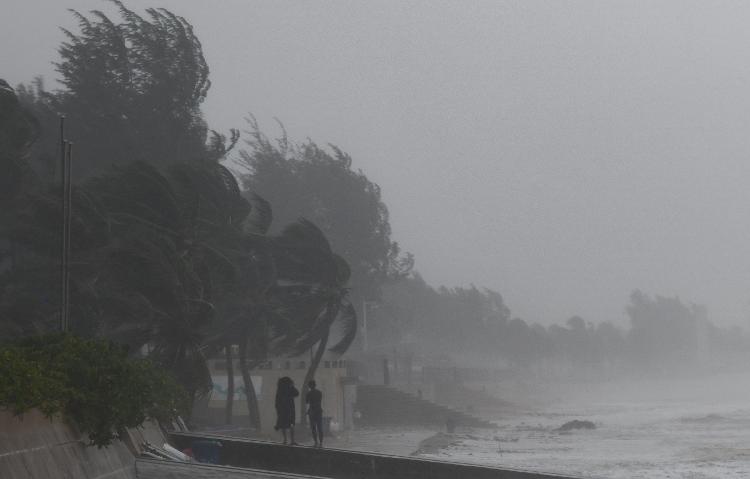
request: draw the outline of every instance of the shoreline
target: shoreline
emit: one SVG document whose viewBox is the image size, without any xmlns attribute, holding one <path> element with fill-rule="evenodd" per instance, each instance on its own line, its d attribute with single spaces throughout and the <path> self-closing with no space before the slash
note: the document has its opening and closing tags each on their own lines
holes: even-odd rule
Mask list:
<svg viewBox="0 0 750 479">
<path fill-rule="evenodd" d="M 380 427 L 369 427 L 346 431 L 339 431 L 324 437 L 324 445 L 331 448 L 363 452 L 369 452 L 408 457 L 416 454 L 424 442 L 443 433 L 435 428 L 429 428 L 395 427 L 384 426 Z M 281 435 L 262 433 L 243 428 L 208 428 L 194 431 L 210 434 L 220 434 L 240 438 L 255 439 L 281 443 Z M 312 441 L 309 428 L 296 428 L 296 440 L 303 446 L 309 446 Z"/>
<path fill-rule="evenodd" d="M 450 446 L 452 446 L 460 444 L 460 440 L 462 435 L 453 433 L 446 433 L 441 431 L 421 441 L 417 450 L 413 451 L 409 456 L 418 457 L 427 454 L 436 454 Z"/>
</svg>

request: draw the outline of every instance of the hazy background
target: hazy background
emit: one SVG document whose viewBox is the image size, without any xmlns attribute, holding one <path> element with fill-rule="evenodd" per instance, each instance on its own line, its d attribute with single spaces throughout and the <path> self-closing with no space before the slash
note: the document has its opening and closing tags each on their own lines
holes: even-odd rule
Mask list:
<svg viewBox="0 0 750 479">
<path fill-rule="evenodd" d="M 128 7 L 163 6 L 188 19 L 201 39 L 213 82 L 204 111 L 212 128 L 244 127 L 243 116 L 252 111 L 270 135 L 278 132 L 272 118 L 280 118 L 292 138 L 336 143 L 354 156 L 355 165 L 381 186 L 390 212 L 394 238 L 416 255 L 416 267 L 431 284 L 458 285 L 472 283 L 501 291 L 514 314 L 530 321 L 559 322 L 576 313 L 591 321 L 624 321 L 623 308 L 633 288 L 707 305 L 716 324 L 747 324 L 750 317 L 750 193 L 750 134 L 750 62 L 747 57 L 749 4 L 742 2 L 631 1 L 535 2 L 425 2 L 129 0 Z M 53 88 L 53 61 L 62 36 L 57 26 L 76 27 L 66 8 L 114 10 L 102 0 L 5 0 L 0 18 L 0 75 L 14 85 L 42 73 Z"/>
</svg>

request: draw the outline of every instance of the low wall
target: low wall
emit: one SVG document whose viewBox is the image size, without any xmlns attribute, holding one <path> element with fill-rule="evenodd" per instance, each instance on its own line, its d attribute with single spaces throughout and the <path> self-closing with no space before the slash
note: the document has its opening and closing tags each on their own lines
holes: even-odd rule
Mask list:
<svg viewBox="0 0 750 479">
<path fill-rule="evenodd" d="M 102 448 L 87 445 L 87 437 L 68 424 L 58 419 L 49 420 L 36 410 L 17 417 L 8 412 L 0 411 L 0 478 L 5 479 L 136 479 L 134 451 L 142 442 L 148 441 L 161 446 L 165 440 L 159 429 L 153 425 L 128 431 L 127 441 L 116 441 L 110 446 Z"/>
<path fill-rule="evenodd" d="M 450 479 L 461 478 L 484 479 L 570 479 L 566 476 L 494 468 L 490 467 L 370 453 L 366 453 L 327 448 L 321 449 L 299 446 L 292 447 L 269 442 L 248 440 L 212 435 L 203 435 L 188 433 L 170 433 L 171 440 L 179 448 L 185 448 L 195 439 L 212 439 L 221 442 L 221 463 L 228 466 L 250 468 L 285 473 L 320 476 L 335 479 Z"/>
<path fill-rule="evenodd" d="M 137 479 L 316 479 L 311 476 L 304 476 L 293 474 L 284 474 L 255 470 L 203 464 L 174 462 L 158 460 L 138 459 L 136 463 Z"/>
</svg>

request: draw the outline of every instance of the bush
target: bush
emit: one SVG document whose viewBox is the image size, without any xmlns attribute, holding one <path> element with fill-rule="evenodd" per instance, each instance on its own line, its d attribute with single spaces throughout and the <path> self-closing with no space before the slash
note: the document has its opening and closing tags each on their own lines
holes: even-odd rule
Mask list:
<svg viewBox="0 0 750 479">
<path fill-rule="evenodd" d="M 126 349 L 113 343 L 101 340 L 84 339 L 65 334 L 55 334 L 26 339 L 0 348 L 0 408 L 9 410 L 18 415 L 36 407 L 48 417 L 59 414 L 75 423 L 83 432 L 87 433 L 91 444 L 101 447 L 110 444 L 124 428 L 138 426 L 149 418 L 164 421 L 170 420 L 187 407 L 187 394 L 170 376 L 146 359 L 129 359 Z"/>
</svg>

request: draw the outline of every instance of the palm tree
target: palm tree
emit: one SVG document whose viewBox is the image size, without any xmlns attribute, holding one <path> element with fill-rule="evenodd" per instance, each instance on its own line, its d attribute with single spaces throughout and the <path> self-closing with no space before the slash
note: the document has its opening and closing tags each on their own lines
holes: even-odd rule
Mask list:
<svg viewBox="0 0 750 479">
<path fill-rule="evenodd" d="M 244 241 L 245 247 L 239 253 L 232 256 L 237 268 L 237 276 L 231 284 L 226 284 L 216 296 L 216 316 L 219 322 L 217 336 L 208 341 L 219 343 L 227 352 L 234 345 L 238 346 L 239 367 L 242 375 L 250 423 L 252 427 L 260 428 L 260 414 L 250 371 L 264 360 L 267 338 L 264 322 L 269 307 L 268 293 L 275 281 L 273 263 L 268 255 L 264 254 L 263 238 L 246 237 Z M 233 376 L 228 384 L 226 414 L 227 422 L 231 421 L 231 414 L 234 392 Z M 227 364 L 233 364 L 233 356 L 227 353 Z M 228 368 L 227 374 L 234 374 Z"/>
<path fill-rule="evenodd" d="M 46 317 L 50 312 L 39 306 L 48 287 L 55 287 L 44 277 L 42 265 L 37 263 L 38 258 L 34 258 L 33 265 L 26 263 L 22 269 L 18 258 L 24 249 L 23 237 L 19 237 L 19 210 L 28 211 L 28 192 L 39 184 L 29 163 L 29 152 L 32 145 L 38 137 L 39 127 L 37 122 L 21 104 L 15 92 L 4 80 L 0 79 L 0 172 L 0 255 L 0 337 L 8 337 L 26 329 L 31 325 L 38 326 L 48 322 Z M 21 317 L 26 324 L 20 322 Z"/>
<path fill-rule="evenodd" d="M 278 237 L 265 236 L 271 223 L 271 206 L 261 198 L 252 195 L 250 202 L 252 209 L 246 221 L 243 254 L 232 257 L 240 272 L 238 280 L 226 288 L 221 298 L 217 298 L 217 316 L 222 318 L 221 334 L 224 341 L 232 341 L 238 345 L 238 358 L 245 389 L 250 425 L 260 429 L 261 420 L 251 374 L 253 369 L 273 356 L 298 355 L 318 345 L 313 361 L 307 372 L 305 384 L 313 377 L 328 343 L 332 328 L 338 323 L 343 329 L 342 337 L 330 350 L 341 354 L 349 347 L 356 333 L 356 318 L 353 307 L 347 301 L 348 290 L 344 287 L 349 277 L 348 265 L 342 258 L 332 253 L 327 240 L 320 230 L 309 221 L 301 220 L 285 228 Z M 228 387 L 226 415 L 228 419 L 232 406 L 233 390 Z"/>
<path fill-rule="evenodd" d="M 215 284 L 238 275 L 231 254 L 237 247 L 243 221 L 250 209 L 230 172 L 216 162 L 205 161 L 175 164 L 163 172 L 146 163 L 135 163 L 119 169 L 116 174 L 92 180 L 88 186 L 102 202 L 115 239 L 104 253 L 104 262 L 112 282 L 127 291 L 143 314 L 138 314 L 141 321 L 115 324 L 112 332 L 119 333 L 136 347 L 149 343 L 153 346 L 152 355 L 176 373 L 190 392 L 196 394 L 210 387 L 210 378 L 206 364 L 208 326 L 214 313 Z"/>
<path fill-rule="evenodd" d="M 343 258 L 333 252 L 326 237 L 316 225 L 303 218 L 285 228 L 274 242 L 279 279 L 286 284 L 286 307 L 298 323 L 299 334 L 290 352 L 294 355 L 316 348 L 305 377 L 300 401 L 304 401 L 308 383 L 314 376 L 326 349 L 336 354 L 342 354 L 349 348 L 356 336 L 357 326 L 355 307 L 349 302 L 347 284 L 351 275 L 350 267 Z M 328 349 L 328 343 L 333 329 L 338 329 L 339 337 L 335 344 Z M 299 409 L 304 422 L 304 407 L 303 403 Z"/>
<path fill-rule="evenodd" d="M 251 208 L 243 223 L 241 235 L 236 236 L 234 247 L 225 249 L 235 267 L 235 276 L 231 281 L 221 285 L 215 301 L 217 317 L 220 322 L 218 335 L 210 340 L 224 346 L 228 366 L 233 364 L 233 358 L 226 352 L 234 345 L 238 345 L 238 358 L 245 391 L 246 402 L 251 426 L 260 429 L 261 421 L 258 402 L 252 380 L 251 371 L 267 359 L 274 345 L 280 343 L 289 328 L 283 325 L 290 323 L 280 313 L 281 308 L 278 302 L 276 279 L 276 269 L 271 246 L 273 239 L 266 236 L 272 220 L 271 205 L 259 196 L 250 194 L 247 198 Z M 234 392 L 234 379 L 228 377 L 228 386 L 225 419 L 230 423 Z M 234 373 L 228 368 L 228 376 Z"/>
</svg>

